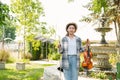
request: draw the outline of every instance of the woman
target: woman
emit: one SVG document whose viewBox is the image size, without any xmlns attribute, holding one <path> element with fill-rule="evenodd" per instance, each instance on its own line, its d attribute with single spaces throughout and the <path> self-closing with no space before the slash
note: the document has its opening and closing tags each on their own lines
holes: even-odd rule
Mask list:
<svg viewBox="0 0 120 80">
<path fill-rule="evenodd" d="M 64 74 L 65 80 L 78 80 L 79 65 L 80 61 L 80 55 L 79 53 L 84 51 L 84 50 L 81 45 L 81 39 L 77 36 L 73 33 L 75 33 L 77 29 L 77 25 L 74 23 L 70 23 L 66 25 L 66 31 L 67 33 L 65 37 L 63 37 L 59 47 L 60 48 L 60 52 L 62 55 L 62 66 Z"/>
</svg>

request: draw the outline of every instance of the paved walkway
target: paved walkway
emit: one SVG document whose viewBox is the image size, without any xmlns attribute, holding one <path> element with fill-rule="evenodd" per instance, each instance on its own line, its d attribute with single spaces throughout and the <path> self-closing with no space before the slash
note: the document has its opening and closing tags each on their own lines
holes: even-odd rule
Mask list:
<svg viewBox="0 0 120 80">
<path fill-rule="evenodd" d="M 59 64 L 59 61 L 52 61 L 44 60 L 40 60 L 38 61 L 31 61 L 31 63 L 32 63 L 45 64 Z M 87 77 L 79 76 L 78 80 L 100 80 L 98 79 L 91 78 Z"/>
</svg>

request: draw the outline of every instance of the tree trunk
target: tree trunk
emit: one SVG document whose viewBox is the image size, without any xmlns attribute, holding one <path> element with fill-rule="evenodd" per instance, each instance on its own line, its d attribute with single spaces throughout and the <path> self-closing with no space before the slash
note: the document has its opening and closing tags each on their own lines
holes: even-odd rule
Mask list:
<svg viewBox="0 0 120 80">
<path fill-rule="evenodd" d="M 112 21 L 114 22 L 115 29 L 117 40 L 117 46 L 120 46 L 120 23 L 116 23 L 118 22 L 116 20 Z"/>
<path fill-rule="evenodd" d="M 118 39 L 117 42 L 118 40 L 117 44 L 117 46 L 118 44 L 117 49 L 118 60 L 120 63 L 120 23 L 118 21 L 118 33 L 117 37 L 118 35 Z"/>
<path fill-rule="evenodd" d="M 116 46 L 117 54 L 117 58 L 119 62 L 120 60 L 120 25 L 119 21 L 115 20 L 113 21 L 114 23 L 115 29 L 117 40 Z"/>
<path fill-rule="evenodd" d="M 120 23 L 118 23 L 118 42 L 120 48 Z"/>
</svg>

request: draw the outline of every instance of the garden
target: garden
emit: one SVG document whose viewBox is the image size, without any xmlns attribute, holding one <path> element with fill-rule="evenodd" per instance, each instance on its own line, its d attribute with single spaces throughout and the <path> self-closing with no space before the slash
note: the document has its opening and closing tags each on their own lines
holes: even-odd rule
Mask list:
<svg viewBox="0 0 120 80">
<path fill-rule="evenodd" d="M 45 67 L 57 65 L 55 64 L 44 64 L 34 63 L 32 62 L 46 60 L 48 63 L 50 60 L 59 61 L 61 57 L 58 50 L 58 45 L 60 41 L 61 37 L 61 33 L 63 30 L 59 33 L 59 28 L 64 28 L 60 26 L 58 28 L 57 23 L 46 23 L 48 22 L 40 19 L 42 19 L 46 17 L 47 19 L 50 17 L 46 16 L 46 9 L 42 1 L 38 0 L 0 0 L 0 80 L 40 80 L 44 73 L 44 69 Z M 119 80 L 120 78 L 120 63 L 119 65 L 120 59 L 120 0 L 91 0 L 89 3 L 81 7 L 86 9 L 91 13 L 89 14 L 84 16 L 80 16 L 79 22 L 82 23 L 87 24 L 89 27 L 87 30 L 94 28 L 92 26 L 98 27 L 94 29 L 101 34 L 101 41 L 99 40 L 91 40 L 91 48 L 90 48 L 93 53 L 92 61 L 95 63 L 93 67 L 96 67 L 96 70 L 99 68 L 101 70 L 95 71 L 90 69 L 90 73 L 87 77 L 98 79 L 109 80 Z M 116 38 L 115 40 L 106 40 L 106 33 L 110 32 L 113 28 Z M 67 0 L 66 4 L 69 5 L 73 4 L 78 0 Z M 57 16 L 56 20 L 53 22 L 59 21 L 59 25 L 60 24 L 64 23 L 63 16 L 61 21 L 58 19 L 61 18 Z M 81 73 L 85 71 L 84 70 L 82 66 L 82 64 L 80 64 L 80 75 L 85 75 Z M 61 9 L 56 9 L 52 11 L 50 10 L 55 17 L 56 10 L 60 10 Z M 82 30 L 77 32 L 82 32 L 85 28 L 87 26 L 84 26 L 79 28 Z M 81 62 L 84 60 L 83 53 L 81 53 L 80 58 L 81 58 Z M 93 34 L 89 34 L 87 37 L 91 36 L 93 39 L 92 35 L 93 36 L 97 37 Z M 83 40 L 83 47 L 85 44 L 85 40 Z M 60 4 L 60 6 L 56 5 L 56 7 L 62 7 Z M 113 38 L 110 35 L 109 39 Z M 51 22 L 54 18 L 52 16 Z M 53 6 L 53 2 L 51 1 L 52 6 Z M 80 9 L 77 11 L 81 11 L 80 13 L 82 12 Z M 72 11 L 70 6 L 70 11 Z M 47 1 L 45 4 L 47 5 Z M 93 25 L 89 26 L 89 24 Z M 76 3 L 74 6 L 77 5 Z M 59 16 L 61 15 L 60 13 Z"/>
<path fill-rule="evenodd" d="M 1 80 L 40 80 L 43 76 L 44 72 L 44 68 L 48 67 L 49 66 L 53 66 L 57 64 L 40 64 L 39 61 L 42 61 L 43 59 L 39 60 L 31 60 L 31 59 L 30 55 L 32 54 L 27 55 L 23 55 L 26 56 L 22 59 L 18 59 L 12 56 L 11 58 L 10 53 L 4 50 L 1 50 L 0 55 L 0 61 L 3 63 L 5 63 L 3 67 L 5 68 L 0 67 L 1 68 L 3 68 L 0 71 L 1 74 L 0 77 Z M 87 75 L 91 78 L 102 79 L 107 79 L 111 80 L 116 78 L 117 77 L 116 73 L 115 75 L 106 74 L 104 71 L 96 72 L 91 71 L 89 75 Z M 117 54 L 115 53 L 111 54 L 108 56 L 110 57 L 109 61 L 110 63 L 113 67 L 114 68 L 116 69 L 117 63 L 118 61 Z M 43 58 L 47 61 L 45 62 L 49 62 L 51 60 L 59 61 L 60 59 L 60 54 L 56 53 L 50 55 L 49 53 L 47 60 L 45 56 L 45 58 Z M 19 68 L 21 69 L 17 68 L 17 63 L 24 63 L 25 65 L 21 68 Z M 80 73 L 84 72 L 83 68 L 84 67 L 80 66 Z M 80 59 L 81 57 L 81 62 L 82 62 L 84 58 L 83 57 L 83 53 L 81 53 Z M 34 61 L 38 61 L 39 62 L 37 63 L 33 63 Z M 83 74 L 79 74 L 84 77 L 85 75 Z M 109 42 L 113 44 L 115 42 Z M 83 46 L 85 43 L 86 42 L 83 42 Z M 95 43 L 97 42 L 92 42 L 92 44 Z M 21 66 L 20 64 L 19 67 Z"/>
<path fill-rule="evenodd" d="M 41 80 L 42 75 L 43 77 L 44 68 L 48 66 L 52 66 L 52 64 L 36 64 L 32 63 L 34 64 L 30 63 L 27 63 L 25 66 L 25 70 L 17 70 L 16 68 L 16 64 L 14 63 L 7 63 L 5 66 L 7 67 L 3 70 L 0 70 L 1 75 L 0 76 L 0 80 Z"/>
</svg>

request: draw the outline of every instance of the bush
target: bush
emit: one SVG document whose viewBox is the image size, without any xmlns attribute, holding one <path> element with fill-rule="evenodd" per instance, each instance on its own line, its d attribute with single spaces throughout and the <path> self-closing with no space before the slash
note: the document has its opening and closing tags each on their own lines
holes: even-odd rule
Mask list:
<svg viewBox="0 0 120 80">
<path fill-rule="evenodd" d="M 8 63 L 14 63 L 16 61 L 15 58 L 11 57 L 10 57 L 5 61 Z"/>
<path fill-rule="evenodd" d="M 93 72 L 89 74 L 91 75 L 89 76 L 96 78 L 102 79 L 106 79 L 107 77 L 108 76 L 104 73 L 106 72 L 101 72 L 95 73 L 97 72 Z"/>
<path fill-rule="evenodd" d="M 55 60 L 59 60 L 61 55 L 58 53 L 52 53 L 54 54 L 49 54 L 48 57 L 48 59 Z"/>
<path fill-rule="evenodd" d="M 113 54 L 109 54 L 109 58 L 110 56 L 109 61 L 112 65 L 114 65 L 118 62 L 117 57 L 118 56 L 117 53 L 111 53 Z"/>
<path fill-rule="evenodd" d="M 21 55 L 22 59 L 31 59 L 32 58 L 32 54 L 30 53 L 22 53 Z"/>
<path fill-rule="evenodd" d="M 80 73 L 82 71 L 84 71 L 84 69 L 81 65 L 79 69 Z"/>
<path fill-rule="evenodd" d="M 2 61 L 6 61 L 10 56 L 9 52 L 3 49 L 1 49 L 0 52 L 0 59 L 1 63 Z"/>
<path fill-rule="evenodd" d="M 21 62 L 30 64 L 28 63 L 30 63 L 30 59 L 22 59 L 18 61 L 20 61 Z"/>
</svg>

